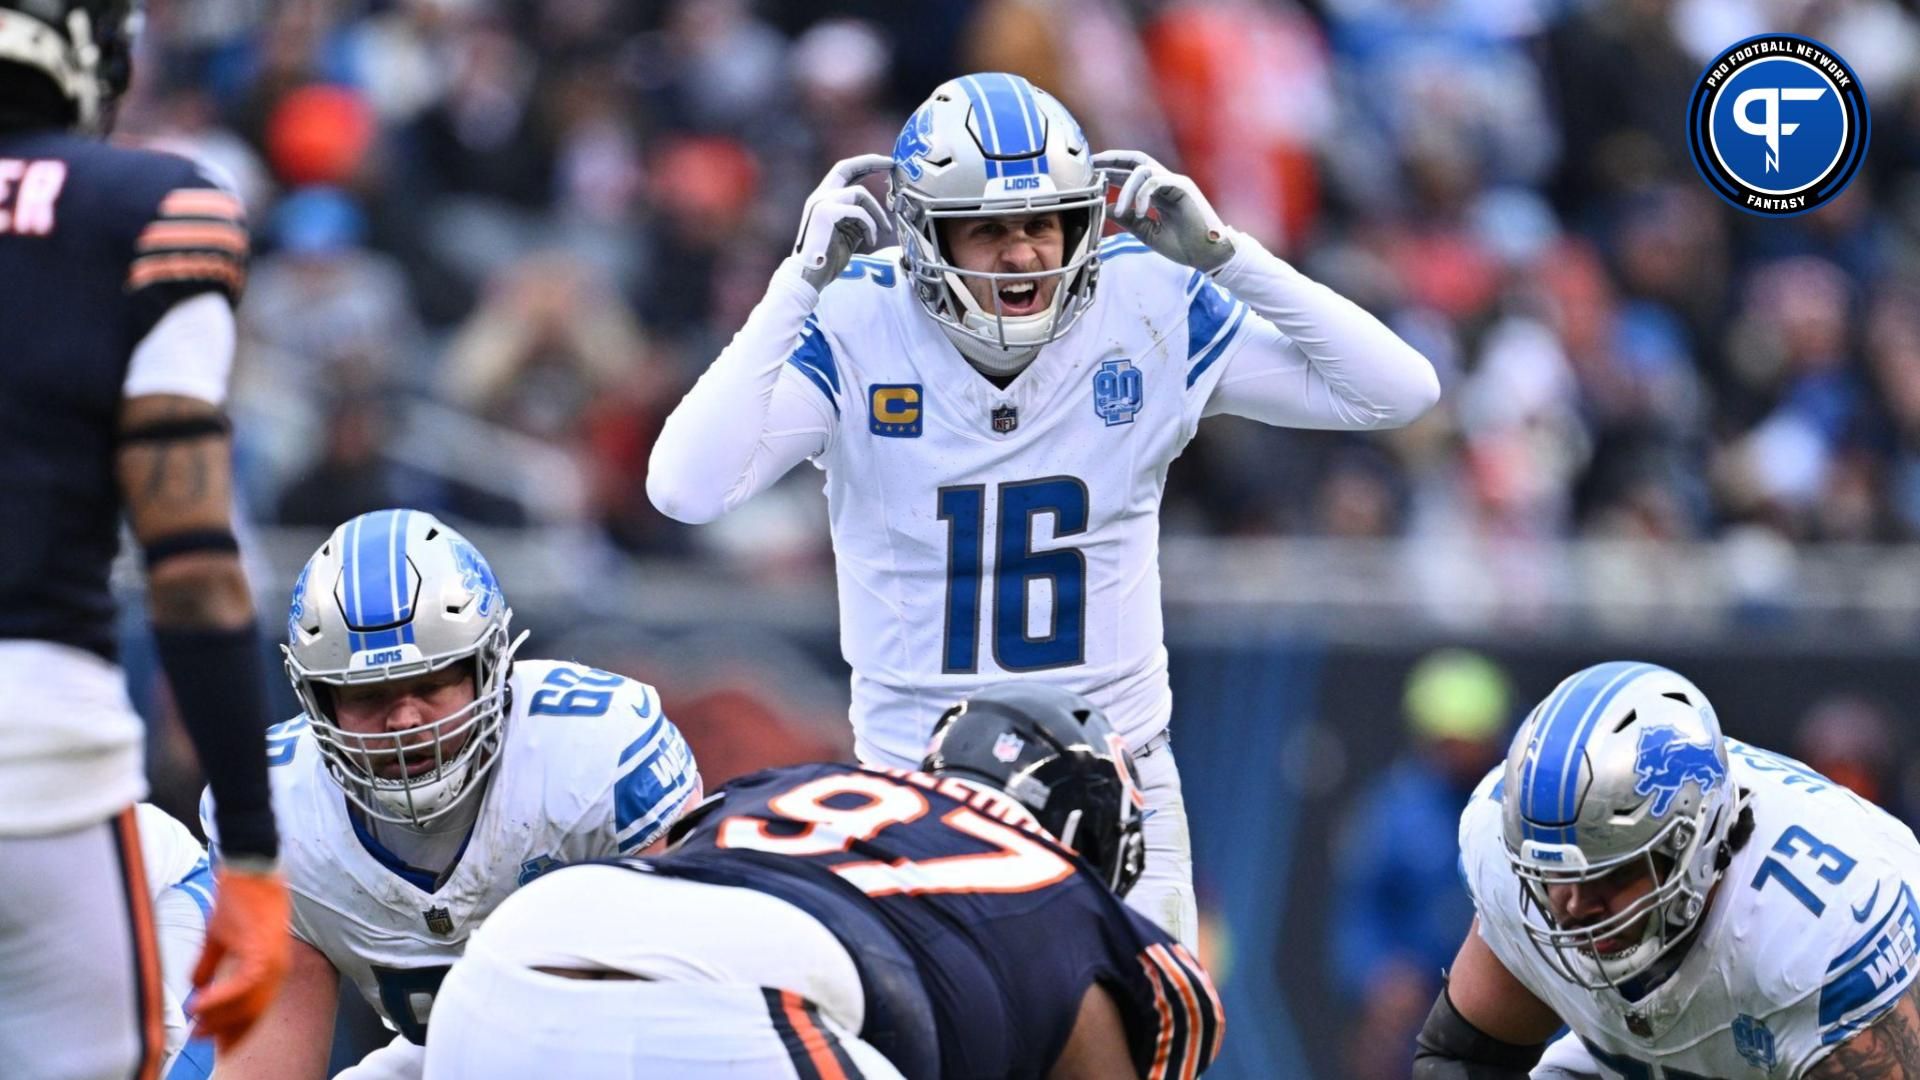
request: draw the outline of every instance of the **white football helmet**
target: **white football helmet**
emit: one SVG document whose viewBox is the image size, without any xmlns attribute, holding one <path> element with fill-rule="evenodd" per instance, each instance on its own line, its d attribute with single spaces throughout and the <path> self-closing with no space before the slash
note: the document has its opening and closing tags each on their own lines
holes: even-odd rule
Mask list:
<svg viewBox="0 0 1920 1080">
<path fill-rule="evenodd" d="M 1563 681 L 1523 722 L 1508 752 L 1503 783 L 1504 838 L 1510 863 L 1523 883 L 1522 910 L 1527 933 L 1540 954 L 1565 978 L 1587 989 L 1618 989 L 1684 940 L 1705 913 L 1707 897 L 1730 857 L 1726 842 L 1745 803 L 1729 779 L 1727 750 L 1715 711 L 1701 690 L 1676 672 L 1647 663 L 1609 662 L 1584 669 Z M 1558 926 L 1548 901 L 1549 885 L 1591 882 L 1636 862 L 1644 862 L 1655 884 L 1649 893 L 1600 922 L 1583 926 Z M 1644 917 L 1645 927 L 1627 948 L 1602 954 L 1596 944 L 1629 930 Z"/>
<path fill-rule="evenodd" d="M 1098 271 L 1097 246 L 1105 220 L 1105 175 L 1094 167 L 1085 132 L 1061 103 L 1020 76 L 986 72 L 943 82 L 905 124 L 893 150 L 889 211 L 902 248 L 902 261 L 921 304 L 968 359 L 992 374 L 1014 374 L 1043 346 L 1068 332 L 1092 299 Z M 959 268 L 947 253 L 938 228 L 943 219 L 1030 215 L 1048 211 L 1060 211 L 1066 243 L 1060 268 L 1030 273 L 985 273 Z M 1022 317 L 1003 315 L 998 293 L 1005 286 L 1059 279 L 1049 305 Z M 969 279 L 985 279 L 992 285 L 993 311 L 984 310 L 965 285 Z"/>
<path fill-rule="evenodd" d="M 310 722 L 329 771 L 355 805 L 374 819 L 419 827 L 446 813 L 475 791 L 497 761 L 512 655 L 526 635 L 509 641 L 510 612 L 489 564 L 465 538 L 426 512 L 398 509 L 363 514 L 341 525 L 308 561 L 295 583 L 289 612 L 286 672 Z M 471 660 L 476 698 L 469 705 L 428 726 L 431 741 L 421 742 L 421 730 L 364 734 L 345 731 L 336 723 L 330 688 L 411 678 Z M 381 776 L 378 767 L 398 764 L 398 776 Z M 431 755 L 432 765 L 421 769 L 421 755 Z M 459 747 L 448 757 L 442 747 Z"/>
</svg>

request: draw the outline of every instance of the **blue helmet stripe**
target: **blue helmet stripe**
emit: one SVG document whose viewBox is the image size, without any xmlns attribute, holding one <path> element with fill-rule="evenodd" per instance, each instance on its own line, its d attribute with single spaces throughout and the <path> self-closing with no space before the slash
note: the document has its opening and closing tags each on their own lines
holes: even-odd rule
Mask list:
<svg viewBox="0 0 1920 1080">
<path fill-rule="evenodd" d="M 1546 729 L 1527 796 L 1527 816 L 1536 821 L 1564 824 L 1572 822 L 1577 809 L 1580 764 L 1584 748 L 1601 715 L 1620 691 L 1638 675 L 1654 670 L 1652 665 L 1629 662 L 1610 662 L 1588 669 L 1542 722 Z"/>
<path fill-rule="evenodd" d="M 1047 134 L 1045 121 L 1039 110 L 1033 87 L 1024 79 L 1015 78 L 1015 84 L 1030 120 L 1030 130 L 1033 136 L 1033 145 L 1037 154 L 1030 162 L 1038 173 L 1050 173 L 1050 168 L 1047 147 Z"/>
<path fill-rule="evenodd" d="M 995 115 L 989 110 L 985 90 L 977 76 L 966 76 L 960 82 L 968 95 L 976 116 L 984 150 L 990 157 L 1000 155 L 1000 137 Z"/>
<path fill-rule="evenodd" d="M 393 533 L 400 511 L 382 511 L 364 516 L 364 526 L 356 531 L 356 540 L 351 550 L 358 593 L 359 609 L 356 625 L 362 628 L 387 626 L 397 621 L 393 575 L 394 542 Z"/>
<path fill-rule="evenodd" d="M 1046 131 L 1044 119 L 1039 109 L 1033 86 L 1023 78 L 1014 77 L 1013 82 L 1027 116 L 1033 144 L 1036 149 L 1044 150 L 1046 143 Z"/>
<path fill-rule="evenodd" d="M 358 561 L 355 556 L 365 518 L 355 518 L 349 525 L 348 534 L 344 539 L 343 561 L 345 614 L 349 628 L 363 624 L 360 614 L 361 606 L 361 584 Z"/>
<path fill-rule="evenodd" d="M 984 164 L 986 177 L 990 179 L 999 177 L 999 163 L 995 158 L 999 151 L 999 139 L 997 129 L 985 103 L 983 90 L 978 84 L 978 77 L 968 76 L 959 80 L 963 89 L 967 93 L 975 116 L 986 157 Z"/>
<path fill-rule="evenodd" d="M 1536 778 L 1541 757 L 1540 748 L 1549 726 L 1548 719 L 1555 714 L 1558 704 L 1573 687 L 1585 677 L 1585 671 L 1563 680 L 1545 702 L 1536 708 L 1531 724 L 1526 761 L 1526 775 L 1521 778 L 1520 792 L 1516 796 L 1520 801 L 1523 819 L 1531 822 L 1532 814 L 1529 796 L 1536 786 Z"/>
<path fill-rule="evenodd" d="M 1009 155 L 1030 154 L 1040 149 L 1040 125 L 1032 109 L 1030 95 L 1023 80 L 1009 74 L 1000 74 L 996 79 L 990 78 L 987 82 L 989 103 L 997 110 L 996 122 L 1003 132 L 1003 145 Z M 1017 148 L 1011 145 L 1014 136 L 1020 136 L 1020 144 Z"/>
<path fill-rule="evenodd" d="M 407 533 L 413 511 L 402 511 L 394 531 L 395 551 L 393 570 L 396 619 L 411 620 L 413 595 L 407 590 Z"/>
<path fill-rule="evenodd" d="M 407 618 L 410 598 L 405 592 L 405 528 L 410 511 L 401 510 L 396 514 L 393 526 L 389 531 L 387 564 L 389 580 L 389 607 L 395 621 Z"/>
</svg>

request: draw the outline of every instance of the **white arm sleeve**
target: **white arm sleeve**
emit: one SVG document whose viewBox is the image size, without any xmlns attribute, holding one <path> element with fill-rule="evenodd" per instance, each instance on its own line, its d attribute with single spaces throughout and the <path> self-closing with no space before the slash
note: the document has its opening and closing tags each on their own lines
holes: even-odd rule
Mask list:
<svg viewBox="0 0 1920 1080">
<path fill-rule="evenodd" d="M 225 402 L 235 349 L 236 327 L 233 311 L 223 294 L 206 291 L 176 304 L 159 320 L 134 350 L 123 385 L 124 398 L 161 394 L 191 397 L 219 406 Z"/>
<path fill-rule="evenodd" d="M 191 977 L 204 946 L 206 913 L 194 897 L 181 889 L 169 888 L 156 899 L 153 909 L 155 927 L 159 945 L 164 1001 L 164 1018 L 166 1037 L 165 1060 L 170 1064 L 187 1040 L 190 1024 L 184 1012 L 185 1002 L 192 990 Z"/>
<path fill-rule="evenodd" d="M 800 462 L 825 452 L 837 427 L 837 409 L 788 361 L 819 296 L 800 276 L 797 257 L 791 257 L 774 273 L 768 292 L 733 339 L 666 420 L 650 456 L 646 485 L 649 499 L 664 515 L 692 525 L 711 521 L 740 506 Z"/>
<path fill-rule="evenodd" d="M 1230 413 L 1281 426 L 1329 429 L 1376 429 L 1403 426 L 1422 415 L 1439 399 L 1439 381 L 1430 362 L 1364 309 L 1304 275 L 1244 234 L 1235 234 L 1236 255 L 1214 275 L 1217 282 L 1263 318 L 1249 319 L 1208 401 L 1203 415 Z"/>
</svg>

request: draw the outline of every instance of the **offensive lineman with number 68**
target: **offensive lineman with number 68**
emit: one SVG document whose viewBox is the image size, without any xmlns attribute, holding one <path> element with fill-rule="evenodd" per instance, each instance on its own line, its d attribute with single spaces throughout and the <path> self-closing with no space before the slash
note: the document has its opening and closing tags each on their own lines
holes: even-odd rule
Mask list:
<svg viewBox="0 0 1920 1080">
<path fill-rule="evenodd" d="M 558 863 L 644 852 L 702 793 L 692 753 L 650 686 L 576 663 L 518 658 L 510 611 L 489 563 L 465 538 L 425 512 L 400 509 L 363 514 L 340 526 L 308 561 L 295 584 L 288 620 L 287 672 L 304 712 L 269 730 L 267 757 L 292 904 L 293 962 L 284 990 L 254 1034 L 216 1062 L 221 1080 L 319 1080 L 327 1064 L 339 984 L 344 975 L 398 1036 L 340 1075 L 340 1080 L 411 1080 L 421 1073 L 429 1014 L 441 980 L 473 931 L 509 893 Z M 210 804 L 203 800 L 202 817 L 213 835 Z"/>
<path fill-rule="evenodd" d="M 1058 101 L 1020 77 L 989 72 L 944 82 L 908 121 L 892 152 L 841 161 L 808 201 L 795 248 L 738 334 L 668 419 L 650 461 L 647 492 L 660 511 L 685 522 L 709 522 L 743 503 L 804 459 L 825 471 L 839 581 L 842 649 L 851 666 L 856 751 L 864 763 L 912 768 L 944 707 L 1012 674 L 1080 692 L 1108 714 L 1138 759 L 1148 806 L 1146 872 L 1129 902 L 1190 945 L 1198 930 L 1185 816 L 1166 732 L 1172 710 L 1159 602 L 1158 515 L 1167 470 L 1205 416 L 1227 412 L 1290 427 L 1362 429 L 1402 426 L 1428 410 L 1440 392 L 1432 365 L 1371 316 L 1223 224 L 1193 183 L 1134 151 L 1094 155 L 1080 126 Z M 857 257 L 878 242 L 882 210 L 858 178 L 890 172 L 890 217 L 901 246 Z M 1127 232 L 1102 239 L 1110 184 L 1119 188 L 1112 218 Z"/>
</svg>

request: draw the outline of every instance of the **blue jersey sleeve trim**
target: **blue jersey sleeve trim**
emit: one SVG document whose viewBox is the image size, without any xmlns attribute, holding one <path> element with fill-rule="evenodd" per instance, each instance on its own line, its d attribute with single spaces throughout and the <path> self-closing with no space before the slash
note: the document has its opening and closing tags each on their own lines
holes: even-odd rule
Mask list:
<svg viewBox="0 0 1920 1080">
<path fill-rule="evenodd" d="M 620 851 L 625 854 L 646 846 L 656 838 L 669 814 L 684 803 L 698 787 L 698 775 L 691 750 L 676 727 L 662 713 L 643 733 L 623 750 L 619 758 L 619 774 L 614 783 L 614 825 Z"/>
<path fill-rule="evenodd" d="M 1245 303 L 1234 301 L 1231 320 L 1213 343 L 1190 369 L 1186 379 L 1186 385 L 1190 390 L 1195 383 L 1223 354 L 1236 335 L 1246 316 L 1248 310 Z M 1212 290 L 1202 289 L 1202 296 Z"/>
<path fill-rule="evenodd" d="M 1920 937 L 1920 915 L 1909 887 L 1903 884 L 1895 903 L 1877 923 L 1828 967 L 1829 977 L 1821 989 L 1818 1008 L 1822 1045 L 1830 1045 L 1847 1039 L 1894 1007 L 1916 976 L 1915 940 Z"/>
<path fill-rule="evenodd" d="M 169 887 L 187 894 L 199 908 L 204 918 L 210 918 L 213 905 L 214 883 L 208 859 L 203 856 L 189 873 Z"/>
<path fill-rule="evenodd" d="M 1152 250 L 1146 244 L 1130 234 L 1122 233 L 1109 237 L 1102 241 L 1097 250 L 1098 257 L 1102 262 L 1127 255 L 1147 253 Z"/>
<path fill-rule="evenodd" d="M 821 392 L 838 416 L 840 410 L 838 399 L 840 391 L 840 379 L 831 348 L 815 317 L 810 315 L 806 319 L 798 345 L 788 358 L 788 362 L 809 379 Z"/>
</svg>

